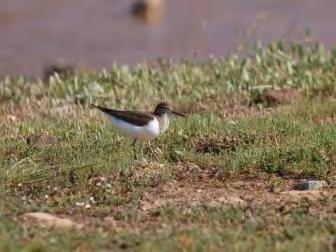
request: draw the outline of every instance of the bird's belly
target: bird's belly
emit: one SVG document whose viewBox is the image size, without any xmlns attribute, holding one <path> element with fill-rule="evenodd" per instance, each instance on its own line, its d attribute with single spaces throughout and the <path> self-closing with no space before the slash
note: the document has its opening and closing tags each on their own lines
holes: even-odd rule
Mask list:
<svg viewBox="0 0 336 252">
<path fill-rule="evenodd" d="M 139 141 L 146 141 L 151 140 L 157 138 L 160 134 L 159 124 L 157 120 L 156 119 L 143 126 L 139 126 L 128 123 L 124 121 L 113 118 L 110 118 L 111 121 L 121 132 L 130 137 L 138 140 Z"/>
</svg>

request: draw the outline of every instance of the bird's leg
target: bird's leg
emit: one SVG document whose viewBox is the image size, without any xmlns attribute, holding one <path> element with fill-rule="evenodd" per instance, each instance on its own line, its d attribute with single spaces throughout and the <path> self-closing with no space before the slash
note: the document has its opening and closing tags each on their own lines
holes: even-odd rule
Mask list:
<svg viewBox="0 0 336 252">
<path fill-rule="evenodd" d="M 135 138 L 132 144 L 133 150 L 133 154 L 134 160 L 137 160 L 136 147 L 137 138 L 136 140 Z"/>
<path fill-rule="evenodd" d="M 142 162 L 143 164 L 146 160 L 144 157 L 144 150 L 142 142 L 139 143 L 139 147 L 138 149 L 140 153 L 139 152 L 139 157 L 136 161 L 141 164 Z"/>
<path fill-rule="evenodd" d="M 143 143 L 141 143 L 140 145 L 140 149 L 142 161 L 143 163 L 145 160 L 144 152 Z"/>
<path fill-rule="evenodd" d="M 137 141 L 137 139 L 135 139 L 132 144 L 133 147 L 134 161 L 137 162 L 141 163 L 144 162 L 145 158 L 144 157 L 143 149 L 143 145 L 142 143 Z M 137 155 L 136 143 L 138 142 L 139 147 L 137 151 L 141 153 L 137 153 L 140 155 Z"/>
</svg>

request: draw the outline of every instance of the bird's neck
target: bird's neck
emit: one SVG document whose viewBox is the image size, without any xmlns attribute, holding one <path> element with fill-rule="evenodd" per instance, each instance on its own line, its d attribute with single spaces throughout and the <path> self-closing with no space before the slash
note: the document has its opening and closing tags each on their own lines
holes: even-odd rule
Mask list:
<svg viewBox="0 0 336 252">
<path fill-rule="evenodd" d="M 160 116 L 156 116 L 159 123 L 160 131 L 160 133 L 163 133 L 168 129 L 169 125 L 169 118 L 167 113 L 164 114 Z"/>
</svg>

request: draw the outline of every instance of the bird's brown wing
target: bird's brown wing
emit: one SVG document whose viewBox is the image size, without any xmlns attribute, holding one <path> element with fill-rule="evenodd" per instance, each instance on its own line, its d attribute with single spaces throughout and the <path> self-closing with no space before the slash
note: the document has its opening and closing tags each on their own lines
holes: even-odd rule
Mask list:
<svg viewBox="0 0 336 252">
<path fill-rule="evenodd" d="M 126 111 L 114 110 L 99 106 L 93 105 L 92 106 L 109 115 L 115 118 L 116 119 L 122 120 L 129 123 L 139 126 L 143 126 L 149 123 L 149 121 L 153 120 L 154 116 L 148 113 L 141 112 L 137 111 Z"/>
</svg>

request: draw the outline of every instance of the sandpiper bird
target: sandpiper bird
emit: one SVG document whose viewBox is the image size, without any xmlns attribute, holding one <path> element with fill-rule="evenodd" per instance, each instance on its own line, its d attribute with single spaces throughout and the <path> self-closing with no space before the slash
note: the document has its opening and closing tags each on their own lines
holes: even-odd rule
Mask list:
<svg viewBox="0 0 336 252">
<path fill-rule="evenodd" d="M 171 108 L 167 102 L 161 102 L 155 108 L 154 112 L 150 113 L 143 112 L 137 111 L 129 111 L 115 110 L 95 105 L 91 105 L 103 112 L 116 127 L 123 133 L 133 139 L 132 147 L 135 147 L 136 142 L 140 142 L 139 143 L 152 140 L 158 137 L 162 134 L 168 129 L 169 125 L 169 119 L 168 115 L 173 114 L 183 117 L 185 117 L 185 115 L 175 111 Z M 136 160 L 136 152 L 134 148 L 134 156 Z"/>
</svg>

